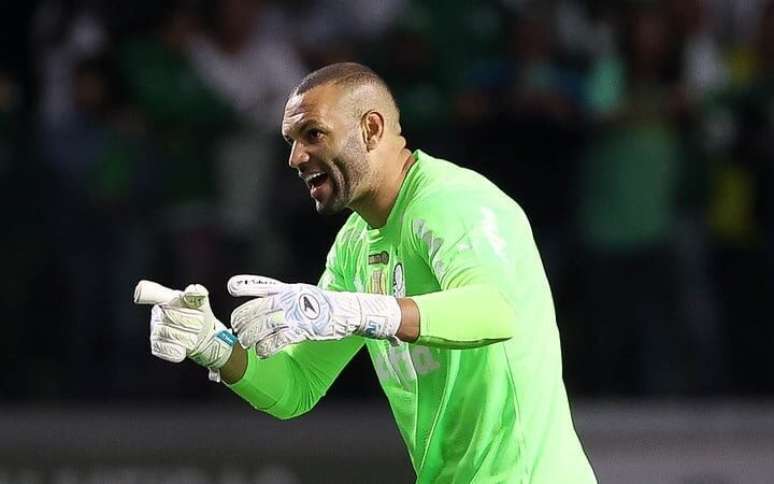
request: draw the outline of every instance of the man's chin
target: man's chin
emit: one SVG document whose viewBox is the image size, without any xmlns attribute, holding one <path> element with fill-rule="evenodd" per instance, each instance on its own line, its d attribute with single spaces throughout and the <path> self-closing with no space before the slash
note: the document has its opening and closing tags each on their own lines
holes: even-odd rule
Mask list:
<svg viewBox="0 0 774 484">
<path fill-rule="evenodd" d="M 335 203 L 334 201 L 324 202 L 319 201 L 315 199 L 315 207 L 317 212 L 322 215 L 333 215 L 340 212 L 346 208 L 346 204 L 340 203 Z"/>
</svg>

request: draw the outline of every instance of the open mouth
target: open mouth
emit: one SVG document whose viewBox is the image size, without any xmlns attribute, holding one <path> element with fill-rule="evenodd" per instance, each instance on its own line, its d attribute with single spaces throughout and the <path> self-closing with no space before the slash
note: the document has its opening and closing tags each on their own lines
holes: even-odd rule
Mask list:
<svg viewBox="0 0 774 484">
<path fill-rule="evenodd" d="M 330 179 L 329 174 L 321 170 L 315 170 L 301 175 L 309 190 L 310 196 L 318 201 L 326 197 L 326 193 L 330 193 L 329 183 L 327 183 Z"/>
<path fill-rule="evenodd" d="M 318 172 L 314 172 L 306 175 L 305 174 L 303 178 L 307 185 L 311 189 L 317 188 L 326 182 L 329 177 L 327 173 L 320 171 Z"/>
</svg>

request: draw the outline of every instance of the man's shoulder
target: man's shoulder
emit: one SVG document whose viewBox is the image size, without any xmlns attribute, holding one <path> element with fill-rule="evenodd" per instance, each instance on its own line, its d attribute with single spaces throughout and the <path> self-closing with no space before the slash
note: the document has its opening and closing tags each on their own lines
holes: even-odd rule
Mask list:
<svg viewBox="0 0 774 484">
<path fill-rule="evenodd" d="M 476 193 L 505 196 L 503 192 L 491 181 L 472 167 L 465 166 L 443 159 L 434 157 L 418 150 L 419 164 L 420 170 L 418 195 L 425 195 L 429 193 L 440 194 L 447 193 L 451 195 L 455 193 Z"/>
<path fill-rule="evenodd" d="M 435 158 L 420 152 L 421 160 L 421 169 L 413 195 L 406 205 L 404 214 L 413 217 L 417 216 L 431 217 L 435 214 L 446 213 L 455 213 L 462 215 L 481 205 L 511 205 L 516 203 L 507 195 L 503 192 L 492 182 L 484 176 L 472 169 L 464 167 L 446 160 Z"/>
<path fill-rule="evenodd" d="M 431 245 L 434 239 L 451 236 L 456 237 L 476 229 L 495 230 L 495 228 L 520 231 L 529 225 L 526 215 L 518 203 L 484 176 L 474 171 L 443 160 L 431 159 L 429 171 L 426 166 L 422 168 L 431 175 L 419 180 L 416 187 L 401 216 L 402 237 L 412 236 L 428 241 Z"/>
</svg>

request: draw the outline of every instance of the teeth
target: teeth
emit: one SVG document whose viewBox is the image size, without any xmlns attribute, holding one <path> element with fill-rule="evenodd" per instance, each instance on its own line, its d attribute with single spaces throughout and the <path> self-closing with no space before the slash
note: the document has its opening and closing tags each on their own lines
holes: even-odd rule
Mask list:
<svg viewBox="0 0 774 484">
<path fill-rule="evenodd" d="M 304 179 L 306 183 L 310 183 L 314 180 L 324 175 L 324 173 L 322 172 L 316 172 L 305 176 Z"/>
</svg>

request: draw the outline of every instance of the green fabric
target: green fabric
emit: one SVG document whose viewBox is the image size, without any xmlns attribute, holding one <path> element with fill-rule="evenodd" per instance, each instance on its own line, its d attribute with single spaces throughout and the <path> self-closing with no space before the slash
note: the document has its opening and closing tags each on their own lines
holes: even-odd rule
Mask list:
<svg viewBox="0 0 774 484">
<path fill-rule="evenodd" d="M 413 297 L 420 308 L 421 343 L 472 341 L 478 346 L 490 339 L 511 338 L 466 350 L 405 343 L 394 346 L 382 340 L 364 340 L 408 451 L 419 483 L 590 483 L 597 482 L 574 430 L 562 377 L 560 346 L 551 293 L 526 217 L 518 205 L 480 175 L 417 151 L 417 162 L 412 166 L 384 228 L 372 229 L 356 213 L 351 216 L 340 231 L 329 254 L 320 285 L 330 290 L 364 292 Z M 350 338 L 331 344 L 326 371 L 311 355 L 321 350 L 306 343 L 273 358 L 297 362 L 274 376 L 266 376 L 257 368 L 234 387 L 274 385 L 273 393 L 283 396 L 265 401 L 274 415 L 289 415 L 314 403 L 363 342 Z M 309 360 L 318 366 L 312 371 L 302 368 Z"/>
<path fill-rule="evenodd" d="M 351 337 L 340 341 L 313 341 L 297 344 L 270 358 L 260 360 L 253 349 L 248 350 L 248 365 L 244 376 L 239 381 L 227 386 L 255 408 L 281 419 L 293 418 L 310 410 L 326 392 L 337 376 L 363 345 L 362 337 Z"/>
<path fill-rule="evenodd" d="M 420 310 L 421 319 L 420 336 L 417 343 L 423 345 L 451 348 L 471 348 L 509 339 L 514 336 L 515 319 L 513 309 L 495 287 L 482 284 L 450 289 L 413 297 Z M 477 324 L 465 324 L 470 321 L 477 321 Z M 469 301 L 477 301 L 474 306 Z"/>
</svg>

